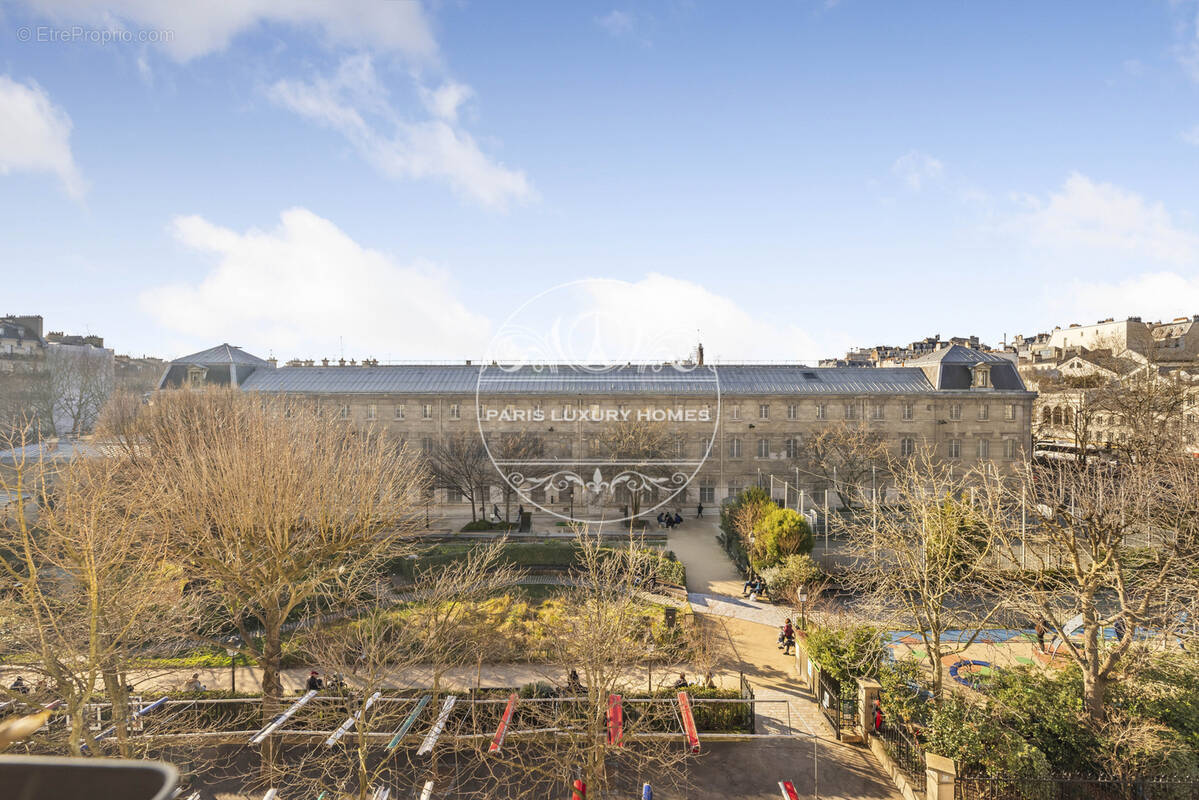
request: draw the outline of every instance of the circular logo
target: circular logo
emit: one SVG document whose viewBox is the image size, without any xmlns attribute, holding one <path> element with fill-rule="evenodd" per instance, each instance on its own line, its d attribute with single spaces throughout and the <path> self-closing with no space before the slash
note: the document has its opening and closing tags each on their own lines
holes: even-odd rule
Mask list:
<svg viewBox="0 0 1199 800">
<path fill-rule="evenodd" d="M 678 513 L 689 500 L 686 492 L 713 450 L 720 411 L 720 382 L 716 367 L 704 364 L 695 334 L 672 328 L 666 298 L 659 315 L 643 313 L 644 301 L 633 302 L 634 285 L 612 280 L 582 280 L 554 287 L 525 302 L 510 315 L 491 340 L 476 382 L 476 417 L 484 448 L 502 480 L 521 500 L 564 520 L 588 523 L 621 522 L 662 512 Z"/>
</svg>

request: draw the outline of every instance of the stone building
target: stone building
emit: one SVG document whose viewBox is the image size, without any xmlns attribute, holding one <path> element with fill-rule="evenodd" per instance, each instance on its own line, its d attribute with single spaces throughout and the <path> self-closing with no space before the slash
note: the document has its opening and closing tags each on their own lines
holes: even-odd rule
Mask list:
<svg viewBox="0 0 1199 800">
<path fill-rule="evenodd" d="M 1031 418 L 1034 393 L 1027 391 L 1010 359 L 956 345 L 934 351 L 899 368 L 815 368 L 793 365 L 686 364 L 682 368 L 660 365 L 624 365 L 593 369 L 548 365 L 507 370 L 467 363 L 435 365 L 278 366 L 226 344 L 170 362 L 160 382 L 160 389 L 216 384 L 299 399 L 358 424 L 383 426 L 411 446 L 428 452 L 450 434 L 488 435 L 522 431 L 535 434 L 544 445 L 544 467 L 591 469 L 598 458 L 597 421 L 656 414 L 669 425 L 675 441 L 671 457 L 689 476 L 679 504 L 714 504 L 752 485 L 767 486 L 772 475 L 806 491 L 809 498 L 828 486 L 798 461 L 803 440 L 824 427 L 847 422 L 879 432 L 893 456 L 906 456 L 923 449 L 966 469 L 986 461 L 1006 470 L 1022 463 L 1031 449 Z M 536 501 L 566 505 L 571 495 L 533 492 Z M 439 489 L 438 500 L 452 502 L 457 498 Z"/>
</svg>

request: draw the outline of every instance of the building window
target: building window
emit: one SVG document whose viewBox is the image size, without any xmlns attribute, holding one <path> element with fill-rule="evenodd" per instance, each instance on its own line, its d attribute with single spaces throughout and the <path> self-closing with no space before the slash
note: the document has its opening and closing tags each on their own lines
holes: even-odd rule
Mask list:
<svg viewBox="0 0 1199 800">
<path fill-rule="evenodd" d="M 740 409 L 739 405 L 734 405 L 730 407 L 730 418 L 733 420 L 740 420 Z"/>
<path fill-rule="evenodd" d="M 730 482 L 728 485 L 728 497 L 732 498 L 736 498 L 740 495 L 742 491 L 742 487 L 740 485 Z"/>
<path fill-rule="evenodd" d="M 902 420 L 912 420 L 913 418 L 914 407 L 912 403 L 902 403 Z"/>
<path fill-rule="evenodd" d="M 711 486 L 701 486 L 699 492 L 700 497 L 699 498 L 701 503 L 711 504 L 715 504 L 715 488 Z"/>
<path fill-rule="evenodd" d="M 985 439 L 979 439 L 977 443 L 977 454 L 979 459 L 985 459 L 989 457 L 989 440 Z"/>
<path fill-rule="evenodd" d="M 764 420 L 769 418 L 769 404 L 759 404 L 759 419 Z"/>
<path fill-rule="evenodd" d="M 1014 404 L 1007 404 L 1005 411 L 1005 420 L 1011 421 L 1016 419 L 1016 410 L 1017 406 Z"/>
<path fill-rule="evenodd" d="M 844 405 L 844 418 L 848 420 L 856 420 L 858 417 L 858 409 L 855 403 L 850 402 Z"/>
<path fill-rule="evenodd" d="M 789 404 L 787 407 L 787 419 L 792 420 L 798 419 L 798 404 Z"/>
<path fill-rule="evenodd" d="M 367 420 L 375 420 L 377 417 L 377 405 L 373 404 L 369 404 L 367 408 Z"/>
<path fill-rule="evenodd" d="M 871 407 L 871 417 L 875 420 L 880 420 L 884 419 L 884 405 L 880 403 L 874 403 Z"/>
<path fill-rule="evenodd" d="M 788 437 L 785 442 L 785 451 L 787 459 L 794 459 L 798 458 L 800 449 L 799 438 L 797 437 Z"/>
<path fill-rule="evenodd" d="M 450 419 L 456 420 L 460 419 L 460 408 L 459 404 L 455 403 L 449 405 L 449 415 Z"/>
<path fill-rule="evenodd" d="M 825 403 L 817 403 L 815 409 L 816 407 L 816 419 L 821 420 L 827 419 L 827 408 Z"/>
<path fill-rule="evenodd" d="M 758 440 L 757 451 L 757 458 L 769 458 L 769 440 L 765 438 L 761 438 Z"/>
<path fill-rule="evenodd" d="M 729 441 L 729 445 L 728 449 L 730 458 L 740 458 L 742 453 L 742 440 L 738 437 L 732 437 Z"/>
<path fill-rule="evenodd" d="M 686 456 L 687 449 L 685 440 L 679 439 L 676 444 L 676 457 L 683 460 Z"/>
<path fill-rule="evenodd" d="M 404 420 L 404 406 L 401 404 L 394 406 L 394 419 L 399 420 Z"/>
<path fill-rule="evenodd" d="M 431 455 L 433 451 L 433 440 L 429 437 L 425 437 L 421 439 L 421 449 L 424 454 Z"/>
<path fill-rule="evenodd" d="M 1010 459 L 1015 458 L 1016 454 L 1016 440 L 1012 439 L 1006 439 L 1004 442 L 1004 457 Z"/>
<path fill-rule="evenodd" d="M 984 403 L 979 406 L 978 411 L 978 420 L 989 420 L 989 404 Z"/>
<path fill-rule="evenodd" d="M 949 418 L 952 420 L 960 420 L 962 417 L 962 405 L 959 403 L 950 404 L 949 411 Z"/>
<path fill-rule="evenodd" d="M 900 449 L 902 458 L 912 457 L 915 453 L 915 440 L 909 437 L 906 437 L 901 440 L 901 445 Z"/>
<path fill-rule="evenodd" d="M 573 442 L 570 440 L 564 440 L 561 444 L 561 453 L 564 458 L 571 458 L 573 455 Z"/>
<path fill-rule="evenodd" d="M 350 416 L 350 406 L 347 404 L 342 404 L 340 407 L 340 418 L 344 419 L 348 419 Z"/>
<path fill-rule="evenodd" d="M 1052 424 L 1052 410 L 1048 407 L 1044 407 L 1042 417 L 1043 424 L 1048 425 Z"/>
<path fill-rule="evenodd" d="M 956 459 L 961 457 L 961 439 L 950 439 L 948 442 L 948 457 Z"/>
<path fill-rule="evenodd" d="M 432 404 L 427 403 L 422 405 L 422 419 L 431 419 L 433 415 L 433 408 Z"/>
</svg>

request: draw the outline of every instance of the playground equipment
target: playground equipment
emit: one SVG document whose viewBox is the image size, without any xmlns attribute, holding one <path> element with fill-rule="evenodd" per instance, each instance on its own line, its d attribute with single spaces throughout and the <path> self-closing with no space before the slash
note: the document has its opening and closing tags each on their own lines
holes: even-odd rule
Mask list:
<svg viewBox="0 0 1199 800">
<path fill-rule="evenodd" d="M 511 693 L 492 742 L 489 748 L 489 753 L 495 753 L 500 751 L 517 703 L 518 695 L 515 692 Z"/>
<path fill-rule="evenodd" d="M 346 734 L 370 708 L 381 695 L 382 691 L 377 691 L 369 697 L 362 707 L 341 724 L 341 726 L 331 734 L 324 744 L 330 748 Z"/>
<path fill-rule="evenodd" d="M 699 738 L 690 703 L 690 699 L 686 692 L 679 691 L 677 698 L 685 736 L 691 754 L 698 754 L 700 750 Z"/>
<path fill-rule="evenodd" d="M 249 743 L 253 745 L 259 744 L 268 736 L 294 715 L 298 710 L 314 698 L 317 694 L 317 690 L 310 690 L 298 700 L 289 708 L 277 716 L 266 726 L 252 736 Z"/>
</svg>

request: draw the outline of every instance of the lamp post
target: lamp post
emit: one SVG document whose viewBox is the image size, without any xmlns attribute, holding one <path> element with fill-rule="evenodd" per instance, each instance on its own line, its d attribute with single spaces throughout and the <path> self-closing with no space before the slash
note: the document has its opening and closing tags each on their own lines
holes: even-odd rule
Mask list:
<svg viewBox="0 0 1199 800">
<path fill-rule="evenodd" d="M 232 696 L 236 694 L 236 660 L 239 651 L 236 648 L 226 648 L 226 653 L 230 656 L 231 662 L 231 671 L 230 675 L 231 679 L 231 684 L 230 695 Z"/>
</svg>

